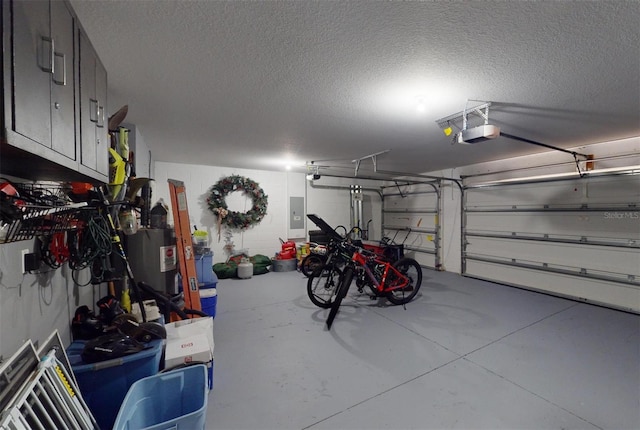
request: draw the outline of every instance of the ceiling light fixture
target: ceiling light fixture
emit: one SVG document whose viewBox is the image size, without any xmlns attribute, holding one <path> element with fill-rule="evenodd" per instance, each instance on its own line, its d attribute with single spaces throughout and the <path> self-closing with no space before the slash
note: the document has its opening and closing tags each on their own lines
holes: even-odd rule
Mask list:
<svg viewBox="0 0 640 430">
<path fill-rule="evenodd" d="M 416 100 L 416 109 L 419 114 L 423 114 L 426 112 L 427 108 L 426 101 L 424 97 L 423 96 L 419 96 Z"/>
</svg>

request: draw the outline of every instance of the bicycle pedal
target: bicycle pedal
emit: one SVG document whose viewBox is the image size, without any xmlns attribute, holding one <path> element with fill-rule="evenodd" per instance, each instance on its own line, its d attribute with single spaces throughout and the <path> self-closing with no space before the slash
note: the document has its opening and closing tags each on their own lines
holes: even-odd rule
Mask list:
<svg viewBox="0 0 640 430">
<path fill-rule="evenodd" d="M 377 300 L 378 298 L 377 296 L 373 295 L 369 295 L 369 299 L 372 300 Z"/>
</svg>

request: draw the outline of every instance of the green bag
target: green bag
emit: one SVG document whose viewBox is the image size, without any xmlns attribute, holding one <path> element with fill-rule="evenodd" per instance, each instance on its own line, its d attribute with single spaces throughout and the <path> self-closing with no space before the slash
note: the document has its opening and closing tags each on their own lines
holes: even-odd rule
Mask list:
<svg viewBox="0 0 640 430">
<path fill-rule="evenodd" d="M 272 264 L 271 260 L 268 256 L 257 254 L 257 255 L 249 257 L 249 261 L 253 264 L 253 275 L 257 275 L 264 274 L 270 272 L 268 267 Z M 235 264 L 237 269 L 237 264 L 241 263 L 242 258 L 247 258 L 242 255 L 230 257 L 228 264 Z"/>
<path fill-rule="evenodd" d="M 269 272 L 269 267 L 272 263 L 270 258 L 267 256 L 258 254 L 250 258 L 253 265 L 253 274 L 256 275 L 267 273 Z"/>
<path fill-rule="evenodd" d="M 217 263 L 213 265 L 213 270 L 219 279 L 233 278 L 237 276 L 237 265 L 234 261 L 229 261 L 225 263 Z"/>
</svg>

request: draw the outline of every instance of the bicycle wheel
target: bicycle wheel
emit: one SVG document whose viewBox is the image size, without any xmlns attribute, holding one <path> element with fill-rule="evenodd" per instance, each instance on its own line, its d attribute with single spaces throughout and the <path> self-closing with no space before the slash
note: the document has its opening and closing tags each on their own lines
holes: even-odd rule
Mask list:
<svg viewBox="0 0 640 430">
<path fill-rule="evenodd" d="M 338 312 L 341 303 L 343 299 L 347 294 L 354 275 L 354 271 L 352 267 L 347 267 L 344 272 L 340 285 L 335 298 L 331 305 L 331 309 L 328 317 L 326 323 L 328 329 L 331 329 L 332 324 Z"/>
<path fill-rule="evenodd" d="M 422 269 L 418 262 L 410 258 L 402 258 L 393 264 L 393 267 L 409 279 L 409 283 L 400 287 L 392 289 L 387 295 L 388 300 L 394 305 L 404 304 L 410 302 L 416 295 L 420 288 L 422 280 Z M 404 279 L 397 276 L 390 276 L 390 287 L 392 288 L 396 285 L 401 285 L 404 283 Z"/>
<path fill-rule="evenodd" d="M 337 267 L 332 265 L 330 266 L 323 266 L 316 274 L 312 274 L 308 279 L 307 286 L 307 292 L 310 299 L 316 306 L 323 308 L 330 308 L 339 286 L 342 273 Z"/>
<path fill-rule="evenodd" d="M 302 272 L 305 276 L 309 277 L 315 274 L 315 272 L 319 272 L 325 263 L 325 258 L 317 254 L 308 254 L 302 261 L 300 266 Z"/>
</svg>

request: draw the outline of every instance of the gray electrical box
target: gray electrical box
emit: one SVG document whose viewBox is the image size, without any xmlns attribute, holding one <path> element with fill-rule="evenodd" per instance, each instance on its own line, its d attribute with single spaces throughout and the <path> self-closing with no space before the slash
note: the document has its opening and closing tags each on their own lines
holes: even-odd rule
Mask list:
<svg viewBox="0 0 640 430">
<path fill-rule="evenodd" d="M 157 291 L 170 294 L 177 294 L 178 290 L 177 271 L 177 254 L 175 233 L 173 229 L 145 229 L 139 229 L 137 234 L 126 236 L 127 254 L 136 282 L 144 282 L 152 287 Z"/>
<path fill-rule="evenodd" d="M 290 230 L 299 229 L 304 229 L 304 197 L 290 197 Z"/>
</svg>

